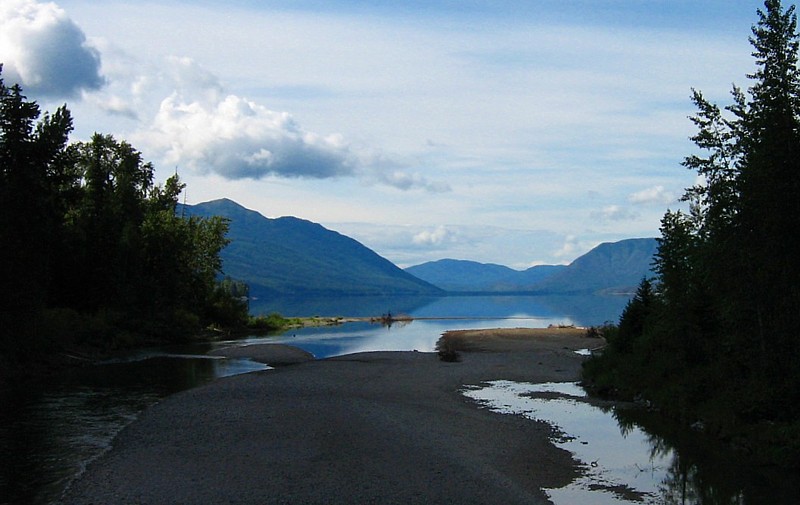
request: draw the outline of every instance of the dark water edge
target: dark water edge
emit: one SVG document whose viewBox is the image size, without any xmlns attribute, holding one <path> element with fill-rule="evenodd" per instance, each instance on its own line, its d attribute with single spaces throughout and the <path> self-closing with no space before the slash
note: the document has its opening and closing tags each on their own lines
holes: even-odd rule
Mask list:
<svg viewBox="0 0 800 505">
<path fill-rule="evenodd" d="M 635 403 L 600 401 L 590 397 L 578 383 L 553 383 L 537 384 L 498 380 L 464 388 L 462 394 L 475 400 L 483 407 L 498 413 L 542 421 L 552 426 L 557 434 L 553 441 L 555 445 L 572 453 L 582 470 L 580 476 L 565 487 L 545 490 L 554 505 L 604 505 L 621 503 L 731 505 L 754 504 L 796 504 L 800 495 L 800 484 L 789 470 L 775 466 L 763 466 L 753 462 L 720 441 L 668 420 L 657 412 L 645 409 Z"/>
<path fill-rule="evenodd" d="M 628 408 L 615 408 L 610 411 L 623 433 L 636 428 L 647 433 L 652 455 L 669 455 L 668 477 L 663 483 L 664 503 L 725 505 L 746 504 L 800 504 L 800 481 L 795 475 L 798 469 L 766 464 L 750 460 L 745 452 L 738 450 L 723 442 L 684 425 L 675 422 L 654 411 L 629 406 Z"/>
<path fill-rule="evenodd" d="M 242 360 L 215 360 L 199 357 L 151 356 L 147 358 L 134 354 L 126 360 L 67 370 L 58 376 L 0 393 L 0 455 L 0 505 L 45 505 L 57 502 L 70 482 L 85 469 L 86 465 L 110 448 L 114 437 L 141 412 L 169 395 L 204 384 L 223 376 L 263 369 L 263 365 Z"/>
</svg>

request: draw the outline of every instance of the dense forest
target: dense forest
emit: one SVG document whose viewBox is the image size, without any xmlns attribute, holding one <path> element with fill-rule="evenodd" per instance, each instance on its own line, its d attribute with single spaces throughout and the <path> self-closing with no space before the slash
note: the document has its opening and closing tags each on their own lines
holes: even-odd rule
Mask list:
<svg viewBox="0 0 800 505">
<path fill-rule="evenodd" d="M 99 133 L 86 142 L 69 143 L 73 120 L 66 106 L 42 115 L 37 104 L 28 100 L 19 86 L 5 87 L 0 68 L 0 294 L 0 365 L 23 362 L 30 357 L 83 345 L 108 347 L 183 338 L 212 323 L 229 324 L 247 316 L 246 304 L 235 297 L 236 283 L 217 281 L 221 269 L 220 252 L 227 244 L 227 222 L 220 218 L 183 217 L 178 211 L 180 195 L 184 187 L 176 174 L 161 185 L 154 184 L 154 169 L 130 144 Z"/>
<path fill-rule="evenodd" d="M 756 66 L 748 90 L 733 87 L 731 104 L 722 108 L 706 100 L 701 92 L 694 91 L 696 135 L 692 137 L 698 152 L 687 157 L 683 166 L 697 172 L 701 182 L 685 191 L 688 211 L 670 211 L 663 217 L 655 266 L 656 278 L 644 280 L 624 311 L 617 326 L 606 328 L 607 346 L 603 354 L 585 363 L 584 380 L 599 392 L 646 399 L 662 411 L 755 454 L 800 466 L 800 235 L 797 228 L 800 223 L 800 84 L 797 23 L 794 5 L 785 10 L 779 0 L 767 0 L 750 37 Z"/>
</svg>

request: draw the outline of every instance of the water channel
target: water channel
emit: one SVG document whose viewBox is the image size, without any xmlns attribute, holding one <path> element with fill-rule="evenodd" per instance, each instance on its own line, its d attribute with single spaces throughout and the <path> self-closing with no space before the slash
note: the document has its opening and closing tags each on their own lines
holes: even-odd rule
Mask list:
<svg viewBox="0 0 800 505">
<path fill-rule="evenodd" d="M 51 383 L 33 385 L 0 397 L 0 504 L 55 504 L 66 487 L 94 459 L 110 448 L 113 438 L 143 410 L 171 394 L 227 376 L 267 369 L 251 360 L 212 358 L 206 354 L 217 346 L 263 342 L 284 342 L 303 348 L 319 358 L 370 350 L 407 350 L 432 351 L 439 336 L 446 330 L 493 327 L 545 327 L 551 324 L 595 325 L 616 318 L 626 300 L 601 299 L 594 305 L 576 300 L 555 302 L 532 297 L 453 297 L 403 304 L 384 299 L 374 306 L 343 307 L 340 312 L 309 311 L 304 313 L 361 315 L 356 310 L 391 310 L 422 318 L 407 324 L 388 327 L 366 323 L 351 323 L 335 327 L 308 328 L 271 336 L 250 337 L 236 341 L 143 350 L 93 366 L 71 371 Z M 712 503 L 716 504 L 753 503 L 795 503 L 799 493 L 795 480 L 777 470 L 767 471 L 748 467 L 747 463 L 727 457 L 712 445 L 698 453 L 696 443 L 688 444 L 693 450 L 681 448 L 686 444 L 645 432 L 624 411 L 598 409 L 583 402 L 583 392 L 573 384 L 554 386 L 543 406 L 531 408 L 529 386 L 509 384 L 487 384 L 468 392 L 485 406 L 512 415 L 522 415 L 552 423 L 564 434 L 568 449 L 590 470 L 592 464 L 617 458 L 621 452 L 636 454 L 635 468 L 662 470 L 647 487 L 641 486 L 643 471 L 636 474 L 637 482 L 630 483 L 608 473 L 587 472 L 587 477 L 562 490 L 548 490 L 554 503 Z M 585 426 L 606 426 L 593 435 L 582 432 L 568 420 L 586 418 Z M 622 449 L 633 432 L 637 434 L 637 450 Z M 506 396 L 502 407 L 488 403 L 499 390 Z M 602 456 L 577 451 L 588 446 L 601 451 Z M 594 409 L 580 414 L 576 409 Z M 724 469 L 723 476 L 713 469 Z M 720 459 L 729 463 L 719 466 Z"/>
</svg>

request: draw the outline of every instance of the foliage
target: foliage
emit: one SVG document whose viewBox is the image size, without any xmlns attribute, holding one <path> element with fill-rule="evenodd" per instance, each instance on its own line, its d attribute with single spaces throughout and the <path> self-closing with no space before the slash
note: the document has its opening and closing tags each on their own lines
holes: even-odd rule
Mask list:
<svg viewBox="0 0 800 505">
<path fill-rule="evenodd" d="M 154 169 L 131 145 L 107 135 L 96 134 L 87 142 L 67 143 L 73 122 L 66 106 L 41 118 L 38 106 L 23 95 L 20 86 L 6 87 L 0 78 L 0 255 L 0 277 L 3 281 L 0 309 L 0 349 L 6 361 L 12 352 L 18 357 L 73 344 L 115 345 L 183 337 L 213 322 L 240 323 L 247 317 L 246 288 L 229 282 L 216 283 L 222 267 L 220 253 L 227 244 L 228 221 L 218 217 L 183 217 L 177 213 L 179 196 L 184 186 L 175 174 L 162 186 L 154 184 Z"/>
<path fill-rule="evenodd" d="M 722 109 L 706 100 L 698 90 L 691 96 L 699 112 L 692 119 L 699 132 L 692 137 L 700 152 L 686 157 L 684 166 L 697 172 L 701 182 L 687 190 L 684 199 L 689 205 L 689 212 L 669 211 L 664 215 L 654 267 L 657 275 L 654 287 L 646 279 L 623 313 L 616 336 L 610 339 L 603 355 L 587 362 L 583 377 L 600 390 L 645 396 L 670 413 L 685 420 L 702 419 L 708 428 L 726 439 L 757 435 L 786 447 L 800 447 L 796 434 L 800 431 L 800 341 L 796 338 L 800 323 L 800 238 L 795 229 L 800 220 L 800 78 L 797 67 L 798 39 L 794 6 L 784 10 L 779 0 L 767 0 L 750 37 L 758 70 L 750 76 L 754 84 L 746 91 L 733 87 L 732 104 Z M 800 465 L 800 450 L 782 456 Z"/>
<path fill-rule="evenodd" d="M 19 86 L 5 87 L 0 74 L 0 278 L 3 282 L 0 301 L 0 323 L 5 335 L 26 332 L 34 323 L 36 314 L 45 304 L 55 253 L 61 245 L 62 239 L 59 216 L 66 202 L 61 199 L 70 178 L 70 168 L 65 152 L 67 137 L 72 128 L 72 119 L 66 108 L 61 107 L 53 115 L 47 114 L 36 124 L 41 112 L 35 103 L 27 101 Z M 30 338 L 19 342 L 24 347 L 35 344 Z"/>
<path fill-rule="evenodd" d="M 272 313 L 266 316 L 262 315 L 256 316 L 250 316 L 246 325 L 248 329 L 260 331 L 273 331 L 280 330 L 295 324 L 299 324 L 299 320 L 295 319 L 287 319 L 277 313 Z"/>
<path fill-rule="evenodd" d="M 249 287 L 245 282 L 233 280 L 229 277 L 226 277 L 217 283 L 212 297 L 208 315 L 210 319 L 221 325 L 228 327 L 240 325 L 245 321 L 249 321 Z"/>
<path fill-rule="evenodd" d="M 461 356 L 453 339 L 442 336 L 437 342 L 435 347 L 440 360 L 446 362 L 458 362 L 461 360 Z"/>
</svg>

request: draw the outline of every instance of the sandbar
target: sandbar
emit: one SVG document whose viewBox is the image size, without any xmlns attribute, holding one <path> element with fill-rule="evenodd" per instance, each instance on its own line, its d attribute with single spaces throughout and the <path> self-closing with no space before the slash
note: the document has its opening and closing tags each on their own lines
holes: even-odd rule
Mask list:
<svg viewBox="0 0 800 505">
<path fill-rule="evenodd" d="M 401 504 L 445 503 L 462 504 L 527 504 L 548 503 L 544 489 L 566 486 L 580 471 L 569 453 L 551 444 L 552 429 L 548 424 L 487 411 L 460 393 L 465 386 L 500 379 L 534 382 L 577 381 L 583 357 L 573 351 L 597 346 L 601 341 L 583 336 L 585 331 L 495 330 L 445 337 L 460 339 L 460 361 L 443 363 L 435 353 L 403 352 L 369 352 L 301 363 L 223 379 L 170 397 L 145 411 L 115 439 L 112 449 L 92 463 L 66 494 L 62 503 L 80 505 L 107 503 L 167 504 L 222 503 L 251 504 L 321 504 L 344 503 Z"/>
</svg>

